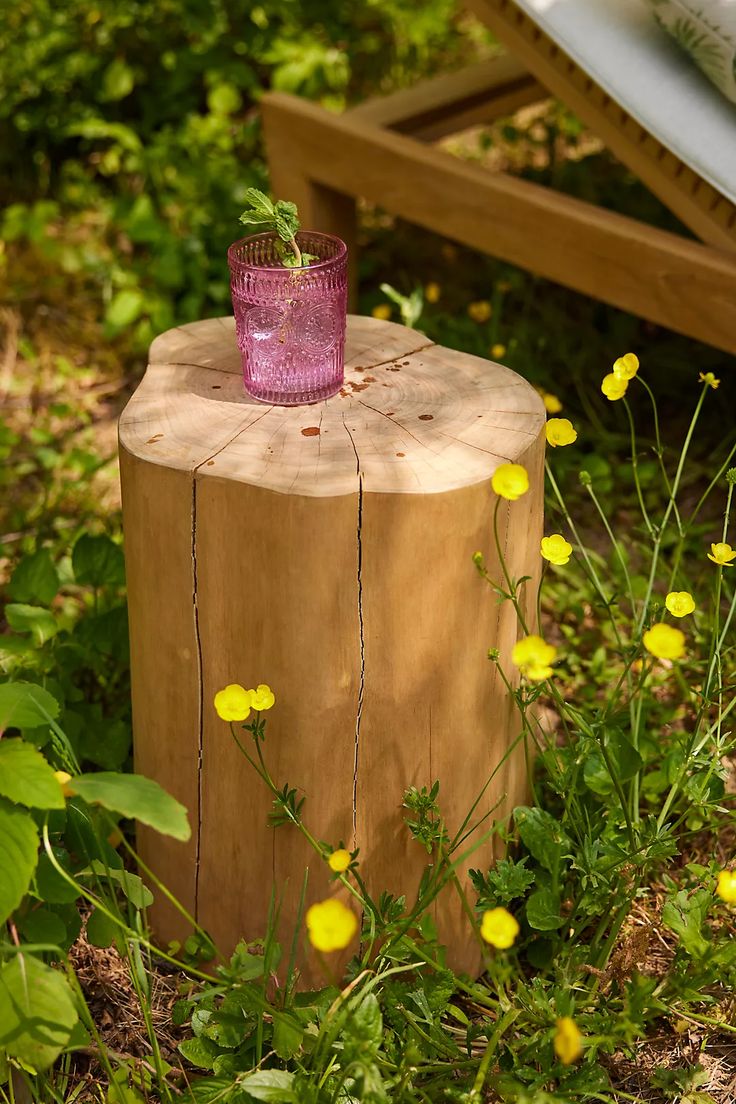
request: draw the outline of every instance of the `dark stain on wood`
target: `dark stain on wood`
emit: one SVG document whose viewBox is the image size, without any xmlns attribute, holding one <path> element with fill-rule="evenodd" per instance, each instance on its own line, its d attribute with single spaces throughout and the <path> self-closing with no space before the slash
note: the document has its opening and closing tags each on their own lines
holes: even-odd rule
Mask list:
<svg viewBox="0 0 736 1104">
<path fill-rule="evenodd" d="M 405 453 L 401 452 L 398 452 L 394 455 L 397 455 L 395 456 L 401 458 L 405 457 Z"/>
<path fill-rule="evenodd" d="M 316 436 L 320 434 L 320 428 L 317 426 L 312 426 L 301 429 L 301 435 L 308 437 Z"/>
<path fill-rule="evenodd" d="M 164 434 L 160 433 L 155 434 L 155 435 L 148 439 L 147 443 L 149 444 L 156 443 L 159 439 L 163 438 Z"/>
<path fill-rule="evenodd" d="M 423 415 L 419 415 L 419 420 L 427 421 L 432 420 L 433 420 L 434 416 L 430 414 L 421 414 Z"/>
</svg>

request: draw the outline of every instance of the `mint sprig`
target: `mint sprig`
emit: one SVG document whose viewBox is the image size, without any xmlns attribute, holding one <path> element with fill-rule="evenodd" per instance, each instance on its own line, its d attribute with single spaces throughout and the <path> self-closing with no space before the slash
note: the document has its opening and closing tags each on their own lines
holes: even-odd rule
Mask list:
<svg viewBox="0 0 736 1104">
<path fill-rule="evenodd" d="M 254 228 L 254 232 L 272 232 L 278 236 L 277 249 L 283 267 L 295 268 L 309 265 L 311 262 L 319 260 L 318 256 L 301 251 L 296 240 L 296 235 L 300 228 L 297 206 L 293 202 L 282 200 L 273 203 L 267 195 L 255 188 L 249 188 L 246 192 L 246 200 L 249 206 L 240 216 L 240 222 Z"/>
</svg>

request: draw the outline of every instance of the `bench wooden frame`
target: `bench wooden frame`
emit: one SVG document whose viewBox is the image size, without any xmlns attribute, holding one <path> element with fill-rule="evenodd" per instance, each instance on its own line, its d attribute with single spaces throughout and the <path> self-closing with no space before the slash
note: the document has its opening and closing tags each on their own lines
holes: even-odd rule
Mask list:
<svg viewBox="0 0 736 1104">
<path fill-rule="evenodd" d="M 340 115 L 294 96 L 269 92 L 261 102 L 273 192 L 297 201 L 305 224 L 341 235 L 355 256 L 356 199 L 363 198 L 407 220 L 669 328 L 732 353 L 736 351 L 736 207 L 650 135 L 581 70 L 510 0 L 471 0 L 473 8 L 511 53 L 360 105 Z M 607 146 L 701 241 L 688 239 L 501 172 L 492 172 L 458 159 L 430 144 L 439 138 L 510 113 L 549 94 L 557 96 L 600 136 Z"/>
</svg>

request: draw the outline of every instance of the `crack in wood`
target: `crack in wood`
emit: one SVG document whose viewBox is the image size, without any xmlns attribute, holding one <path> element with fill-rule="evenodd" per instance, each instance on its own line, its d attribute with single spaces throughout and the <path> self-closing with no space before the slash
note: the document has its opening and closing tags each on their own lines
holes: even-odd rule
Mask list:
<svg viewBox="0 0 736 1104">
<path fill-rule="evenodd" d="M 343 417 L 343 423 L 355 453 L 358 482 L 357 550 L 357 584 L 360 662 L 359 688 L 356 717 L 353 774 L 352 819 L 353 841 L 353 849 L 357 848 L 357 797 L 360 743 L 360 736 L 365 684 L 365 647 L 362 574 L 362 525 L 363 503 L 363 476 L 360 465 L 360 457 L 352 434 Z"/>
</svg>

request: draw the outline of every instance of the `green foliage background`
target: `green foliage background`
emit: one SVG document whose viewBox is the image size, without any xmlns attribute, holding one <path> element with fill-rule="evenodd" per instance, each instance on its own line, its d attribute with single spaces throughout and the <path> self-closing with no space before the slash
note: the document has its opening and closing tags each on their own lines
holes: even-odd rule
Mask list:
<svg viewBox="0 0 736 1104">
<path fill-rule="evenodd" d="M 473 52 L 472 34 L 458 34 L 454 0 L 432 0 L 418 7 L 409 0 L 370 0 L 366 3 L 327 4 L 322 0 L 273 0 L 261 5 L 245 0 L 125 0 L 68 0 L 23 0 L 8 6 L 0 25 L 0 204 L 6 208 L 0 230 L 5 241 L 31 240 L 68 276 L 93 281 L 102 293 L 109 336 L 134 327 L 138 345 L 174 323 L 228 309 L 226 247 L 237 235 L 237 220 L 248 186 L 267 187 L 257 107 L 260 94 L 270 87 L 316 99 L 335 109 L 367 93 L 400 85 Z"/>
</svg>

